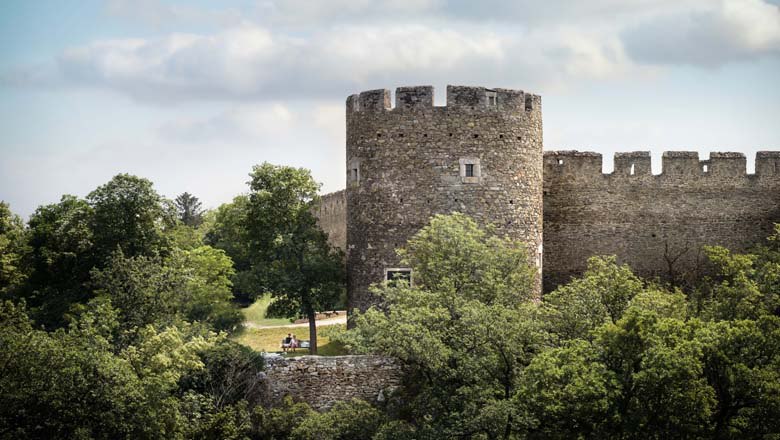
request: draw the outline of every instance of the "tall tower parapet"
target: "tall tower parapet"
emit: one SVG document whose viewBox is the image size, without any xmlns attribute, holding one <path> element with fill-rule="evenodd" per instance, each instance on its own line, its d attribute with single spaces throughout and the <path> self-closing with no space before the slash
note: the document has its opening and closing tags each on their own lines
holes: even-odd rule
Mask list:
<svg viewBox="0 0 780 440">
<path fill-rule="evenodd" d="M 541 269 L 542 253 L 542 131 L 541 97 L 523 91 L 477 87 L 447 86 L 447 106 L 434 106 L 433 86 L 399 87 L 395 94 L 395 107 L 391 107 L 389 90 L 373 90 L 350 96 L 346 102 L 347 220 L 347 255 L 349 307 L 364 310 L 377 302 L 369 291 L 370 284 L 382 282 L 395 274 L 405 275 L 408 268 L 401 267 L 395 249 L 402 246 L 436 214 L 458 212 L 469 215 L 483 225 L 494 224 L 499 232 L 527 244 L 530 261 Z"/>
</svg>

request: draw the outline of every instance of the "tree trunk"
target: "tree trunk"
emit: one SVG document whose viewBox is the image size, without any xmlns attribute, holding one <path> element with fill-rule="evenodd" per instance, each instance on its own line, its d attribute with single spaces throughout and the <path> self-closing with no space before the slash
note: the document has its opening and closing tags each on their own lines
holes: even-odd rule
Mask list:
<svg viewBox="0 0 780 440">
<path fill-rule="evenodd" d="M 306 313 L 309 323 L 309 331 L 310 349 L 309 347 L 310 354 L 315 355 L 317 354 L 317 339 L 316 318 L 316 314 L 313 307 L 307 305 L 305 308 Z"/>
</svg>

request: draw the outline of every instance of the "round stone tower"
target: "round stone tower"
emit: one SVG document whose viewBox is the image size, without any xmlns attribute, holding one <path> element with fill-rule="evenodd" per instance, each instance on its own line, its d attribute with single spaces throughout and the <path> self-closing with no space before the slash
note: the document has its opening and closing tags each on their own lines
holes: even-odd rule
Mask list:
<svg viewBox="0 0 780 440">
<path fill-rule="evenodd" d="M 494 224 L 499 232 L 528 244 L 530 262 L 541 270 L 542 252 L 542 183 L 543 151 L 541 97 L 523 91 L 477 87 L 447 86 L 447 106 L 433 106 L 433 87 L 397 87 L 392 109 L 389 90 L 373 90 L 350 96 L 346 102 L 347 216 L 347 254 L 349 309 L 365 310 L 378 301 L 369 293 L 369 286 L 396 276 L 410 276 L 409 269 L 402 266 L 395 250 L 425 225 L 434 214 L 460 212 L 469 215 L 483 225 Z"/>
</svg>

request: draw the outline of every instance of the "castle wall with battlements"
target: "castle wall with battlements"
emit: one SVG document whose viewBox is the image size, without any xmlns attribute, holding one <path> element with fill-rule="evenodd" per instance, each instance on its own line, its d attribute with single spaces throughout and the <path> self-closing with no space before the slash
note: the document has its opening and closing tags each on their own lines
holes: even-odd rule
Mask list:
<svg viewBox="0 0 780 440">
<path fill-rule="evenodd" d="M 739 252 L 763 241 L 772 231 L 773 223 L 780 222 L 780 151 L 758 152 L 754 174 L 747 174 L 745 156 L 740 153 L 711 153 L 709 160 L 700 160 L 694 152 L 668 152 L 663 154 L 661 174 L 652 174 L 649 152 L 616 153 L 613 173 L 603 174 L 601 154 L 575 151 L 543 151 L 541 97 L 518 90 L 447 86 L 447 106 L 434 106 L 432 86 L 397 88 L 393 107 L 389 89 L 367 91 L 347 98 L 346 190 L 324 196 L 317 214 L 332 243 L 347 252 L 349 307 L 363 310 L 377 301 L 369 293 L 369 285 L 386 280 L 388 270 L 403 269 L 395 252 L 436 213 L 463 212 L 483 225 L 494 224 L 498 232 L 528 244 L 530 262 L 539 266 L 544 292 L 583 273 L 590 255 L 616 255 L 621 263 L 628 263 L 639 276 L 680 285 L 702 274 L 706 267 L 704 245 L 722 245 Z"/>
<path fill-rule="evenodd" d="M 771 233 L 774 222 L 780 222 L 780 152 L 759 152 L 756 157 L 755 174 L 747 174 L 745 156 L 740 153 L 710 153 L 710 160 L 699 160 L 696 152 L 665 152 L 662 158 L 662 172 L 656 176 L 651 173 L 651 159 L 648 152 L 619 153 L 615 155 L 613 173 L 602 174 L 602 156 L 596 153 L 571 151 L 551 151 L 544 154 L 544 290 L 549 291 L 584 271 L 588 257 L 595 255 L 617 255 L 620 262 L 629 264 L 639 276 L 682 285 L 703 274 L 706 269 L 706 259 L 702 248 L 706 245 L 721 245 L 736 251 L 743 251 L 763 241 Z"/>
</svg>

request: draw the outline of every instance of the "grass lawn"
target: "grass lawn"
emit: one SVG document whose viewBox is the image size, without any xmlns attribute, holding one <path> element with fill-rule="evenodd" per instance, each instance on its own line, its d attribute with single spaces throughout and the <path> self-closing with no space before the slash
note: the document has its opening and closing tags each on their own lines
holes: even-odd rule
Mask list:
<svg viewBox="0 0 780 440">
<path fill-rule="evenodd" d="M 267 318 L 265 317 L 267 309 L 272 300 L 270 293 L 258 298 L 250 307 L 242 309 L 246 321 L 259 325 L 269 326 L 278 325 L 287 325 L 291 323 L 291 319 L 281 318 Z"/>
<path fill-rule="evenodd" d="M 260 329 L 245 328 L 239 335 L 235 336 L 236 341 L 258 351 L 273 352 L 281 352 L 280 344 L 283 338 L 289 333 L 293 333 L 300 339 L 308 339 L 308 327 L 296 327 L 294 328 L 284 327 Z M 318 327 L 318 355 L 331 356 L 346 354 L 345 350 L 338 344 L 329 341 L 329 339 L 321 334 L 325 327 Z M 296 355 L 304 355 L 308 353 L 308 349 L 302 349 L 298 348 Z M 346 327 L 342 324 L 339 324 L 340 327 Z"/>
</svg>

